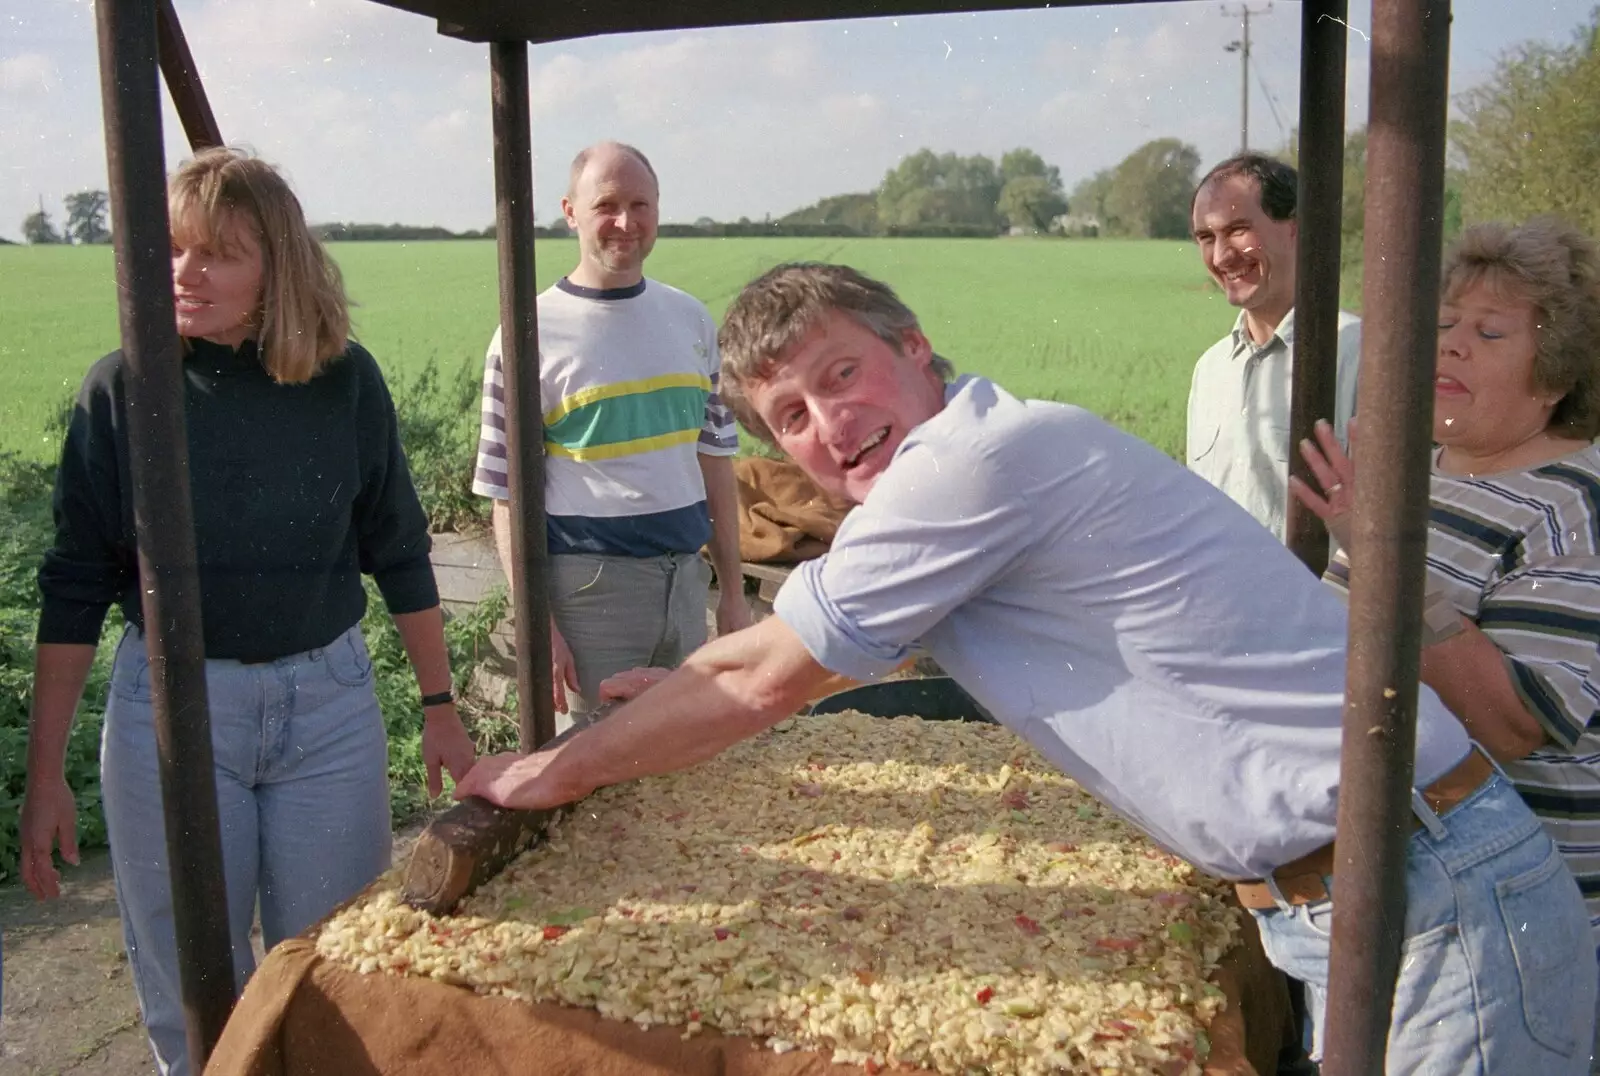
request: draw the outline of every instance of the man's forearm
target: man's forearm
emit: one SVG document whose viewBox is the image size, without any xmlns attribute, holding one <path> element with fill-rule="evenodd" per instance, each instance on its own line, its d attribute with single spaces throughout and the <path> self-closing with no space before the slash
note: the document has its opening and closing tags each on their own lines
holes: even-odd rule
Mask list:
<svg viewBox="0 0 1600 1076">
<path fill-rule="evenodd" d="M 774 616 L 755 626 L 712 641 L 694 653 L 670 676 L 564 746 L 551 764 L 551 778 L 575 800 L 595 789 L 631 779 L 681 770 L 708 758 L 793 714 L 831 674 L 813 661 L 793 633 Z"/>
<path fill-rule="evenodd" d="M 698 457 L 706 490 L 708 511 L 711 517 L 712 533 L 709 545 L 712 564 L 717 576 L 719 588 L 725 591 L 730 587 L 743 588 L 743 578 L 739 544 L 739 504 L 736 478 L 731 457 L 702 455 Z"/>
<path fill-rule="evenodd" d="M 496 551 L 507 581 L 508 588 L 514 588 L 515 582 L 510 506 L 510 502 L 496 499 L 493 503 L 491 514 L 491 521 Z"/>
<path fill-rule="evenodd" d="M 64 770 L 67 747 L 72 723 L 96 650 L 96 646 L 84 644 L 39 644 L 36 649 L 32 704 L 27 752 L 27 775 L 30 780 L 60 777 Z"/>
<path fill-rule="evenodd" d="M 1511 681 L 1504 652 L 1485 634 L 1469 621 L 1462 632 L 1433 646 L 1423 648 L 1421 658 L 1421 678 L 1464 724 L 1469 734 L 1501 762 L 1523 758 L 1548 740 L 1544 728 L 1527 708 Z"/>
</svg>

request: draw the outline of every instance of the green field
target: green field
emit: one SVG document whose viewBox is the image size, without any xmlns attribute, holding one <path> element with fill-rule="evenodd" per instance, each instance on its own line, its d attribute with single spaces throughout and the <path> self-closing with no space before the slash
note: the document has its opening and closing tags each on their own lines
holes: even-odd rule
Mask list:
<svg viewBox="0 0 1600 1076">
<path fill-rule="evenodd" d="M 1230 327 L 1235 314 L 1207 280 L 1192 243 L 1099 240 L 671 239 L 660 241 L 648 264 L 649 274 L 700 297 L 719 318 L 742 284 L 775 263 L 799 259 L 842 261 L 889 282 L 919 315 L 935 348 L 962 370 L 990 375 L 1016 394 L 1072 402 L 1091 409 L 1175 455 L 1181 452 L 1189 374 L 1196 357 Z M 94 360 L 118 345 L 113 259 L 107 247 L 0 247 L 0 448 L 46 459 L 58 448 L 46 428 Z M 356 303 L 356 333 L 394 378 L 436 360 L 449 373 L 465 362 L 478 369 L 498 311 L 495 246 L 489 241 L 336 244 L 332 247 Z M 577 256 L 574 240 L 539 242 L 538 276 L 541 289 L 569 269 Z"/>
</svg>

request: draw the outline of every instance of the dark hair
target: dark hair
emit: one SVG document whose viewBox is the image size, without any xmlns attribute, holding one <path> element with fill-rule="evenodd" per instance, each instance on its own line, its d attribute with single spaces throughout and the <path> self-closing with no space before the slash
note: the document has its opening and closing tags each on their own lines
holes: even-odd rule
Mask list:
<svg viewBox="0 0 1600 1076">
<path fill-rule="evenodd" d="M 1214 166 L 1197 185 L 1191 200 L 1191 214 L 1200 191 L 1213 181 L 1238 176 L 1255 179 L 1260 195 L 1260 205 L 1269 218 L 1276 221 L 1292 220 L 1296 217 L 1298 176 L 1295 169 L 1287 163 L 1262 154 L 1246 152 L 1229 158 Z"/>
</svg>

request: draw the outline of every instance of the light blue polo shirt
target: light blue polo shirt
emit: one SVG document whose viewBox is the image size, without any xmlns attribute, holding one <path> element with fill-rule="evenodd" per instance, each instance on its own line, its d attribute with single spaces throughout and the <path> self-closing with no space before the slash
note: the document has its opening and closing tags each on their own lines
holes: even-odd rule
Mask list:
<svg viewBox="0 0 1600 1076">
<path fill-rule="evenodd" d="M 1181 857 L 1222 878 L 1257 878 L 1333 839 L 1348 617 L 1339 598 L 1233 501 L 1156 449 L 1077 407 L 1015 398 L 988 380 L 966 375 L 947 388 L 945 409 L 909 434 L 865 501 L 847 516 L 828 554 L 795 570 L 776 598 L 776 612 L 822 665 L 845 676 L 870 680 L 894 668 L 918 642 L 988 710 L 1084 787 Z M 1468 752 L 1466 732 L 1429 689 L 1422 688 L 1417 724 L 1416 777 L 1426 786 Z"/>
</svg>

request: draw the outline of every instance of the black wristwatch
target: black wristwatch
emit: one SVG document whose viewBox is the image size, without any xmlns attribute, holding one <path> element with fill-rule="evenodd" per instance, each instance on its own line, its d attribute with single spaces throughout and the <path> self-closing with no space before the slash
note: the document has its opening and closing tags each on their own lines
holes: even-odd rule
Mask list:
<svg viewBox="0 0 1600 1076">
<path fill-rule="evenodd" d="M 421 696 L 421 705 L 425 709 L 454 702 L 452 691 L 448 689 L 441 692 Z"/>
</svg>

